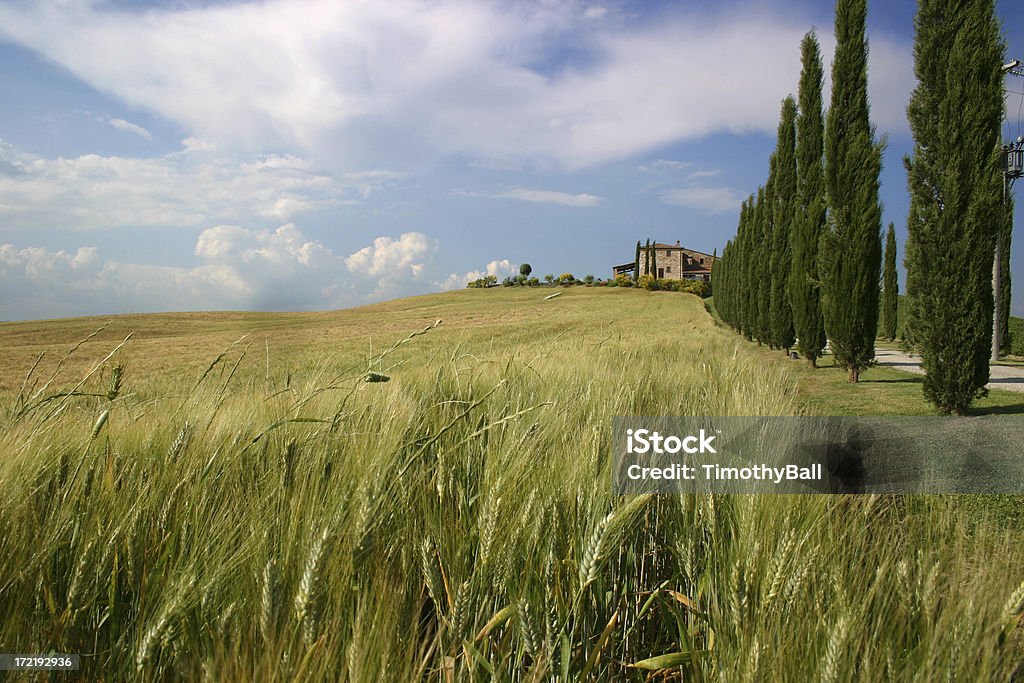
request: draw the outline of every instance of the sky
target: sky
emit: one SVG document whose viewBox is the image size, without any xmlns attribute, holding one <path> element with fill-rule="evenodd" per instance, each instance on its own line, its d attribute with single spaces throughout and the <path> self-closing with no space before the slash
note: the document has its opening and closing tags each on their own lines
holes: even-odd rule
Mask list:
<svg viewBox="0 0 1024 683">
<path fill-rule="evenodd" d="M 611 266 L 632 260 L 636 241 L 650 238 L 707 252 L 720 251 L 735 231 L 740 202 L 765 181 L 782 99 L 797 91 L 800 37 L 813 28 L 821 41 L 828 75 L 833 47 L 833 3 L 796 0 L 661 2 L 546 0 L 392 0 L 388 2 L 319 0 L 117 2 L 113 0 L 0 1 L 0 321 L 179 310 L 325 310 L 456 288 L 487 273 L 503 278 L 529 262 L 535 274 L 611 276 Z M 901 261 L 908 201 L 902 157 L 913 149 L 905 112 L 914 81 L 912 55 L 914 2 L 869 2 L 871 120 L 888 139 L 882 177 L 883 223 L 895 222 Z M 1008 57 L 1024 57 L 1024 2 L 999 0 Z M 1004 139 L 1024 135 L 1024 78 L 1009 77 Z M 1014 313 L 1024 316 L 1024 221 L 1017 211 L 1012 259 Z M 1023 181 L 1013 191 L 1022 206 Z"/>
</svg>

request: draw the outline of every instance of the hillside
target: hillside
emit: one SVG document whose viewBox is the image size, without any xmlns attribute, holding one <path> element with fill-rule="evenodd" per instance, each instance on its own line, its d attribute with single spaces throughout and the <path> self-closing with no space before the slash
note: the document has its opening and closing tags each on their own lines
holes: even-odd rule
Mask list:
<svg viewBox="0 0 1024 683">
<path fill-rule="evenodd" d="M 650 672 L 702 680 L 793 680 L 820 677 L 927 681 L 936 670 L 964 680 L 1006 679 L 1021 659 L 1012 634 L 1024 579 L 1024 552 L 1019 531 L 953 497 L 807 496 L 612 496 L 608 429 L 615 415 L 788 415 L 800 410 L 798 365 L 766 353 L 714 324 L 699 299 L 688 295 L 580 287 L 545 302 L 543 289 L 468 290 L 318 314 L 184 314 L 120 317 L 68 358 L 52 385 L 17 397 L 21 379 L 42 350 L 39 388 L 64 351 L 103 321 L 90 319 L 0 325 L 0 344 L 9 350 L 0 438 L 0 642 L 13 652 L 82 652 L 85 679 L 337 680 L 645 680 Z M 71 396 L 67 391 L 131 331 L 134 337 Z"/>
</svg>

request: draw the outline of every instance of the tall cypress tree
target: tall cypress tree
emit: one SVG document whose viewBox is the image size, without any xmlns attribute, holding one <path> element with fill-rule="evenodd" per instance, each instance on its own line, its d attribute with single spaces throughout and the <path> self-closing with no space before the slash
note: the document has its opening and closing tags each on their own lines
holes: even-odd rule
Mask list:
<svg viewBox="0 0 1024 683">
<path fill-rule="evenodd" d="M 651 245 L 651 273 L 653 277 L 657 278 L 658 276 L 657 265 L 656 242 Z"/>
<path fill-rule="evenodd" d="M 770 261 L 768 256 L 769 246 L 766 237 L 770 228 L 769 204 L 770 194 L 768 187 L 758 187 L 752 224 L 750 248 L 748 252 L 748 274 L 749 290 L 753 297 L 753 317 L 752 334 L 759 344 L 766 343 L 768 339 L 769 327 L 768 321 L 770 304 L 770 277 L 766 277 Z M 774 167 L 774 155 L 770 162 L 770 167 Z M 770 186 L 772 174 L 770 170 L 768 182 Z"/>
<path fill-rule="evenodd" d="M 731 325 L 732 325 L 731 312 L 728 300 L 728 264 L 727 260 L 732 244 L 732 240 L 728 240 L 723 250 L 723 257 L 720 264 L 714 275 L 714 289 L 712 293 L 714 298 L 714 304 L 722 320 Z"/>
<path fill-rule="evenodd" d="M 866 0 L 837 0 L 835 24 L 836 46 L 832 70 L 832 93 L 825 138 L 825 184 L 828 201 L 828 217 L 819 255 L 824 321 L 836 363 L 849 371 L 849 382 L 857 382 L 861 371 L 873 362 L 878 320 L 881 258 L 881 207 L 878 196 L 883 143 L 876 143 L 869 117 L 867 78 Z"/>
<path fill-rule="evenodd" d="M 913 269 L 914 339 L 920 349 L 925 372 L 924 393 L 942 412 L 962 414 L 976 397 L 983 395 L 988 381 L 992 336 L 993 297 L 991 279 L 995 236 L 1004 223 L 999 142 L 1003 102 L 1001 67 L 1004 49 L 992 0 L 920 0 L 915 21 L 915 70 L 918 80 L 907 111 L 915 143 L 913 158 L 906 160 L 911 201 L 908 223 L 914 254 L 907 267 Z"/>
<path fill-rule="evenodd" d="M 818 244 L 825 225 L 825 202 L 822 158 L 823 152 L 824 121 L 822 111 L 822 90 L 823 70 L 818 41 L 813 31 L 804 36 L 801 46 L 802 68 L 799 85 L 799 112 L 797 123 L 798 206 L 791 235 L 791 273 L 790 292 L 794 327 L 800 353 L 813 368 L 826 345 L 820 299 L 818 264 Z"/>
<path fill-rule="evenodd" d="M 738 267 L 741 272 L 738 276 L 737 294 L 742 312 L 742 331 L 745 338 L 749 341 L 753 339 L 757 325 L 757 311 L 756 286 L 758 275 L 751 263 L 754 249 L 756 218 L 756 197 L 753 193 L 746 201 L 746 219 L 743 223 Z"/>
<path fill-rule="evenodd" d="M 910 196 L 910 209 L 908 213 L 908 234 L 904 246 L 904 266 L 906 273 L 904 297 L 904 307 L 903 324 L 900 336 L 900 347 L 905 351 L 918 351 L 917 333 L 917 321 L 920 317 L 919 310 L 919 301 L 917 295 L 917 277 L 920 270 L 917 265 L 918 261 L 918 251 L 915 247 L 915 232 L 909 225 L 915 221 L 915 216 L 923 216 L 919 198 L 915 198 L 915 191 L 911 187 Z M 908 185 L 912 184 L 909 179 L 911 162 L 909 156 L 904 156 L 904 165 L 908 175 Z"/>
<path fill-rule="evenodd" d="M 882 316 L 883 320 L 883 335 L 888 341 L 892 341 L 896 338 L 898 301 L 898 284 L 896 266 L 896 242 L 894 228 L 894 223 L 889 223 L 884 256 Z"/>
<path fill-rule="evenodd" d="M 645 245 L 644 252 L 644 262 L 645 260 L 644 274 L 650 274 L 650 239 L 648 238 Z"/>
<path fill-rule="evenodd" d="M 1011 305 L 1011 281 L 1010 262 L 1011 242 L 1013 223 L 1013 198 L 1011 193 L 1007 193 L 1005 198 L 1003 220 L 1001 225 L 1002 233 L 1001 296 L 1001 312 L 1000 312 L 1002 352 L 1009 353 L 1012 347 L 1012 342 L 1009 323 L 1012 310 Z"/>
<path fill-rule="evenodd" d="M 633 277 L 634 284 L 638 280 L 640 268 L 640 261 L 641 245 L 639 239 L 636 244 L 635 260 L 634 264 Z"/>
<path fill-rule="evenodd" d="M 788 289 L 791 272 L 790 232 L 797 204 L 796 124 L 797 108 L 795 100 L 790 96 L 783 101 L 777 135 L 775 174 L 773 182 L 773 220 L 770 257 L 771 283 L 769 316 L 771 342 L 774 347 L 785 349 L 787 353 L 794 342 L 794 331 L 791 304 Z"/>
</svg>

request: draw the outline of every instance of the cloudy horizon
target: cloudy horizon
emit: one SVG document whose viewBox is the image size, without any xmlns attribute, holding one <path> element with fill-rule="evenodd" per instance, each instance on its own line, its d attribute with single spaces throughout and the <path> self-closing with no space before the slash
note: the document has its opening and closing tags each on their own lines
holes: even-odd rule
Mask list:
<svg viewBox="0 0 1024 683">
<path fill-rule="evenodd" d="M 832 40 L 832 3 L 760 1 L 720 3 L 712 8 L 684 3 L 416 0 L 376 3 L 294 0 L 140 3 L 104 1 L 42 4 L 0 0 L 0 72 L 6 95 L 0 109 L 0 320 L 179 310 L 323 310 L 454 288 L 488 273 L 504 278 L 529 261 L 536 274 L 570 272 L 608 277 L 612 266 L 632 258 L 634 242 L 649 238 L 711 252 L 733 236 L 740 202 L 765 180 L 782 98 L 797 90 L 800 37 L 815 28 L 829 69 Z M 884 223 L 895 222 L 902 248 L 908 199 L 901 159 L 912 147 L 904 109 L 913 85 L 913 2 L 873 3 L 869 10 L 872 119 L 888 140 L 883 177 Z M 1010 56 L 1024 56 L 1020 6 L 999 2 Z M 1014 312 L 1024 315 L 1024 252 L 1019 231 L 1013 248 Z M 1018 95 L 1010 92 L 1004 135 L 1019 135 Z"/>
</svg>

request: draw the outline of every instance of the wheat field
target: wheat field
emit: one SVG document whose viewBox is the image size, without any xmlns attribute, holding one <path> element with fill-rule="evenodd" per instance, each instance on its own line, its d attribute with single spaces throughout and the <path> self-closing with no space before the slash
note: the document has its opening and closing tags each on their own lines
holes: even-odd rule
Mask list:
<svg viewBox="0 0 1024 683">
<path fill-rule="evenodd" d="M 820 680 L 1009 680 L 1024 662 L 1018 626 L 1024 613 L 1024 556 L 1020 531 L 954 498 L 854 496 L 612 496 L 610 480 L 611 417 L 618 415 L 787 415 L 813 409 L 799 402 L 796 381 L 784 362 L 767 362 L 734 335 L 713 325 L 700 300 L 690 295 L 578 287 L 546 302 L 541 290 L 470 290 L 327 314 L 203 314 L 119 317 L 77 349 L 102 320 L 0 324 L 0 344 L 8 349 L 0 378 L 0 651 L 81 653 L 85 680 L 331 681 Z"/>
</svg>

